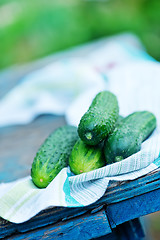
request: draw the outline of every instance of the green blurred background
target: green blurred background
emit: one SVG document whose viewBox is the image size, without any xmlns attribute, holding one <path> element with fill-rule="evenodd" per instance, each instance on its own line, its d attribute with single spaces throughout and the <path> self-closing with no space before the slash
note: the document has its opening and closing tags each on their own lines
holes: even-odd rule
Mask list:
<svg viewBox="0 0 160 240">
<path fill-rule="evenodd" d="M 112 0 L 104 1 L 67 0 L 0 0 L 0 69 L 16 64 L 28 62 L 55 52 L 102 37 L 112 35 L 117 33 L 129 31 L 135 33 L 140 39 L 146 48 L 148 53 L 156 59 L 160 61 L 160 0 Z"/>
</svg>

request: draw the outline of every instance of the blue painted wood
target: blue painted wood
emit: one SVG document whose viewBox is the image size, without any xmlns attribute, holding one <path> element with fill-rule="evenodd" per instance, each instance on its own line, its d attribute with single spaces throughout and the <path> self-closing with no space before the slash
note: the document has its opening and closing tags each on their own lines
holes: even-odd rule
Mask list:
<svg viewBox="0 0 160 240">
<path fill-rule="evenodd" d="M 87 207 L 81 208 L 59 208 L 57 207 L 45 210 L 30 220 L 24 223 L 20 224 L 14 224 L 15 228 L 13 228 L 13 224 L 6 222 L 5 227 L 9 232 L 12 227 L 12 231 L 25 232 L 55 223 L 60 221 L 63 219 L 68 219 L 85 213 L 90 211 L 93 212 L 97 210 L 97 209 L 101 209 L 101 205 L 107 205 L 106 211 L 111 227 L 114 228 L 118 225 L 129 220 L 160 210 L 159 198 L 160 194 L 160 183 L 159 185 L 160 172 L 156 172 L 156 173 L 148 175 L 136 180 L 132 181 L 126 182 L 120 185 L 112 186 L 108 189 L 106 193 L 100 200 L 93 204 Z M 7 236 L 7 231 L 0 231 L 0 238 Z M 4 221 L 0 221 L 0 229 L 4 229 Z"/>
<path fill-rule="evenodd" d="M 160 210 L 160 189 L 158 189 L 148 193 L 137 196 L 133 198 L 127 199 L 121 202 L 118 202 L 114 204 L 107 206 L 107 214 L 114 224 L 114 225 L 110 227 L 116 227 L 114 226 L 128 221 L 132 219 L 138 218 L 138 217 L 146 215 Z"/>
<path fill-rule="evenodd" d="M 76 217 L 73 221 L 73 219 L 59 223 L 50 226 L 26 233 L 15 235 L 9 238 L 9 239 L 14 240 L 14 239 L 19 240 L 31 240 L 48 239 L 46 240 L 52 239 L 56 240 L 57 239 L 66 240 L 70 239 L 75 240 L 87 240 L 99 237 L 111 233 L 111 231 L 109 223 L 104 210 L 100 210 L 102 211 L 92 214 L 86 214 L 80 217 Z"/>
<path fill-rule="evenodd" d="M 159 170 L 153 173 L 151 173 L 147 175 L 137 179 L 133 181 L 124 182 L 112 188 L 108 188 L 104 196 L 99 202 L 99 204 L 105 202 L 106 204 L 110 204 L 120 202 L 127 199 L 137 196 L 141 195 L 144 193 L 151 192 L 149 191 L 155 190 L 160 188 L 160 168 Z"/>
<path fill-rule="evenodd" d="M 101 206 L 106 204 L 108 205 L 125 200 L 129 199 L 135 196 L 139 196 L 141 194 L 147 193 L 149 188 L 150 189 L 155 190 L 157 187 L 160 188 L 160 172 L 158 172 L 154 174 L 149 176 L 146 176 L 140 179 L 135 180 L 134 183 L 132 181 L 125 183 L 120 186 L 119 185 L 111 188 L 107 190 L 106 194 L 98 201 L 95 203 L 87 207 L 81 208 L 58 208 L 54 209 L 54 208 L 47 211 L 42 215 L 44 216 L 40 216 L 40 222 L 38 216 L 30 221 L 19 225 L 21 231 L 25 231 L 26 228 L 29 229 L 28 223 L 29 224 L 33 227 L 33 222 L 37 226 L 43 222 L 44 225 L 46 221 L 46 220 L 45 216 L 48 215 L 47 220 L 51 222 L 55 221 L 56 219 L 69 218 L 69 216 L 73 216 L 80 213 L 82 210 L 82 214 L 83 213 L 91 209 L 93 210 L 94 209 Z M 152 188 L 148 187 L 151 183 Z M 109 222 L 112 222 L 111 218 Z M 112 225 L 113 227 L 113 222 Z"/>
<path fill-rule="evenodd" d="M 44 211 L 40 214 L 37 215 L 37 216 L 30 220 L 25 223 L 20 224 L 16 224 L 16 230 L 19 232 L 23 232 L 21 233 L 28 231 L 41 227 L 46 226 L 51 224 L 56 223 L 59 221 L 63 221 L 71 219 L 75 220 L 73 219 L 78 216 L 82 215 L 88 212 L 88 209 L 84 208 L 77 209 L 79 208 L 62 208 L 58 207 L 60 208 L 55 208 Z M 65 210 L 65 214 L 64 212 Z"/>
<path fill-rule="evenodd" d="M 15 233 L 16 231 L 15 225 L 13 224 L 8 225 L 6 221 L 4 219 L 4 224 L 1 223 L 0 234 L 0 239 L 11 235 Z M 3 222 L 3 220 L 0 221 Z"/>
</svg>

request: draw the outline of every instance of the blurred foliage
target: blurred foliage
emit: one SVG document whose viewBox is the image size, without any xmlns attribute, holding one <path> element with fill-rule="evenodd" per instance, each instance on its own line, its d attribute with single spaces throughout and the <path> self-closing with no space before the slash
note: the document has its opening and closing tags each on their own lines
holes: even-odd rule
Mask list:
<svg viewBox="0 0 160 240">
<path fill-rule="evenodd" d="M 151 239 L 154 240 L 159 240 L 160 238 L 160 211 L 150 214 L 147 216 L 146 217 L 149 221 L 150 226 L 149 229 L 149 234 L 151 235 Z"/>
<path fill-rule="evenodd" d="M 0 68 L 4 68 L 13 64 L 27 62 L 58 51 L 102 37 L 111 35 L 122 32 L 129 31 L 137 34 L 146 48 L 149 54 L 160 61 L 160 0 L 114 0 L 102 1 L 68 0 L 25 0 L 0 0 Z"/>
</svg>

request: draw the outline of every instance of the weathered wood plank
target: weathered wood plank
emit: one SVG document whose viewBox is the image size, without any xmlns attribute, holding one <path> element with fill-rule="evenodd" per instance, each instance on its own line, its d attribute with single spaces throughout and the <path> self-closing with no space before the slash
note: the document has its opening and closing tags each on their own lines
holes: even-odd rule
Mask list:
<svg viewBox="0 0 160 240">
<path fill-rule="evenodd" d="M 160 169 L 157 169 L 157 170 L 144 176 L 133 181 L 130 181 L 122 182 L 114 187 L 111 184 L 111 187 L 107 189 L 107 190 L 103 198 L 100 199 L 99 204 L 104 202 L 107 204 L 111 204 L 123 201 L 124 200 L 132 198 L 154 190 L 160 188 Z"/>
<path fill-rule="evenodd" d="M 138 217 L 146 215 L 160 210 L 160 197 L 159 199 L 160 193 L 160 187 L 159 189 L 143 194 L 134 197 L 123 201 L 112 204 L 107 206 L 106 211 L 110 222 L 114 223 L 114 226 L 128 221 L 132 219 L 138 218 Z"/>
<path fill-rule="evenodd" d="M 134 181 L 124 182 L 117 186 L 111 187 L 107 189 L 106 193 L 100 200 L 93 204 L 87 207 L 81 208 L 70 208 L 56 207 L 48 209 L 42 212 L 30 220 L 24 223 L 20 224 L 14 224 L 15 228 L 14 231 L 24 232 L 28 231 L 61 221 L 63 219 L 68 219 L 77 215 L 92 211 L 99 206 L 103 204 L 107 206 L 106 210 L 108 214 L 107 213 L 112 228 L 114 228 L 118 225 L 124 222 L 152 212 L 160 210 L 159 198 L 160 190 L 160 171 L 143 177 Z M 10 229 L 11 227 L 13 232 L 13 224 L 6 222 L 5 228 Z M 4 233 L 0 231 L 0 236 L 1 238 L 5 236 L 6 232 Z M 4 220 L 2 225 L 0 220 L 0 229 L 3 229 L 4 225 Z M 121 210 L 121 214 L 119 214 L 119 219 L 116 214 L 118 210 Z M 135 204 L 138 207 L 136 211 L 131 203 Z M 152 200 L 153 197 L 157 197 L 155 201 Z M 150 185 L 151 183 L 151 187 L 147 187 Z M 112 213 L 113 211 L 113 217 Z"/>
<path fill-rule="evenodd" d="M 0 239 L 5 237 L 8 236 L 12 235 L 13 234 L 17 231 L 16 229 L 16 225 L 11 223 L 9 225 L 8 222 L 5 220 L 1 219 L 0 222 L 1 222 L 0 231 Z"/>
<path fill-rule="evenodd" d="M 46 240 L 52 239 L 57 240 L 55 239 L 68 240 L 68 239 L 75 240 L 79 239 L 83 240 L 87 240 L 103 236 L 109 233 L 111 233 L 111 230 L 104 210 L 100 210 L 102 211 L 92 214 L 86 214 L 80 217 L 76 217 L 76 218 L 66 221 L 37 230 L 26 233 L 20 234 L 10 237 L 11 240 L 15 240 L 13 239 L 19 240 L 24 239 L 29 240 L 48 239 Z"/>
</svg>

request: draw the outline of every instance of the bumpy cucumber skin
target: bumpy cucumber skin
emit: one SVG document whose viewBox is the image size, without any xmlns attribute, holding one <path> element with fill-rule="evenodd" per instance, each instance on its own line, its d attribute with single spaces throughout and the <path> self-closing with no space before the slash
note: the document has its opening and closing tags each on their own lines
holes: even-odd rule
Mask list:
<svg viewBox="0 0 160 240">
<path fill-rule="evenodd" d="M 107 164 L 112 164 L 110 163 L 116 162 L 128 157 L 137 152 L 141 149 L 141 145 L 144 140 L 151 134 L 156 127 L 156 119 L 154 115 L 150 112 L 146 111 L 141 111 L 143 112 L 135 112 L 123 119 L 121 121 L 116 127 L 112 134 L 110 135 L 108 139 L 105 140 L 104 145 L 104 153 Z"/>
<path fill-rule="evenodd" d="M 102 145 L 92 146 L 90 146 L 86 144 L 80 139 L 79 139 L 74 146 L 69 159 L 69 165 L 72 172 L 77 175 L 78 174 L 79 174 L 91 171 L 97 169 L 106 165 L 105 159 L 104 156 L 102 149 Z"/>
<path fill-rule="evenodd" d="M 33 181 L 36 186 L 40 188 L 43 188 L 47 187 L 49 183 L 53 180 L 62 169 L 63 168 L 68 166 L 68 162 L 71 151 L 78 138 L 77 128 L 72 126 L 63 126 L 54 131 L 45 141 L 40 148 L 37 153 L 34 159 L 32 164 L 31 175 Z"/>
<path fill-rule="evenodd" d="M 99 93 L 98 93 L 94 99 L 93 100 L 88 110 L 82 117 L 79 124 L 78 129 L 78 133 L 83 142 L 89 145 L 96 145 L 100 143 L 103 140 L 113 131 L 114 127 L 119 115 L 119 111 L 118 102 L 116 96 L 112 93 L 108 91 L 103 91 Z"/>
</svg>

